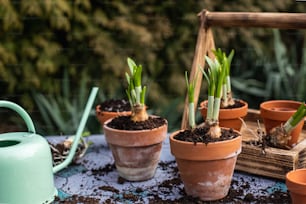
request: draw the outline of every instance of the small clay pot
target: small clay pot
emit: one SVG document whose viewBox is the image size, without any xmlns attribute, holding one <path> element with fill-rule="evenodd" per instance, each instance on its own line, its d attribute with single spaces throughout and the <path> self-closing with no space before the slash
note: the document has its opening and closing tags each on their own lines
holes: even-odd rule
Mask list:
<svg viewBox="0 0 306 204">
<path fill-rule="evenodd" d="M 286 185 L 290 193 L 291 199 L 293 204 L 299 204 L 306 203 L 306 169 L 296 169 L 298 170 L 293 170 L 287 173 L 286 176 Z"/>
<path fill-rule="evenodd" d="M 162 143 L 165 139 L 167 135 L 167 123 L 160 127 L 154 129 L 144 130 L 120 130 L 111 128 L 106 125 L 113 119 L 110 119 L 105 122 L 103 127 L 106 140 L 109 145 L 113 155 L 115 162 L 116 168 L 120 176 L 125 179 L 131 181 L 142 181 L 150 179 L 154 176 L 160 157 L 162 147 Z"/>
<path fill-rule="evenodd" d="M 260 114 L 263 120 L 266 132 L 269 133 L 270 130 L 275 127 L 285 123 L 297 110 L 301 104 L 301 102 L 289 100 L 269 100 L 271 101 L 266 101 L 260 104 Z M 288 146 L 292 147 L 298 143 L 300 133 L 301 133 L 304 124 L 304 120 L 302 120 L 293 130 L 291 133 L 291 138 L 288 142 Z"/>
<path fill-rule="evenodd" d="M 235 130 L 240 131 L 242 126 L 242 122 L 241 119 L 242 119 L 247 115 L 248 109 L 248 103 L 242 100 L 238 100 L 244 105 L 242 107 L 236 108 L 227 109 L 221 108 L 219 114 L 219 123 L 220 127 L 232 128 Z M 207 105 L 208 101 L 206 100 L 200 103 L 200 109 L 199 107 L 202 116 L 204 120 L 206 119 L 207 111 Z"/>
<path fill-rule="evenodd" d="M 124 116 L 131 115 L 131 111 L 114 112 L 106 111 L 102 111 L 101 109 L 101 105 L 97 105 L 95 110 L 96 114 L 96 116 L 102 127 L 103 127 L 105 121 L 106 121 L 112 118 L 119 116 Z"/>
<path fill-rule="evenodd" d="M 204 201 L 210 201 L 224 198 L 228 193 L 231 184 L 232 178 L 238 155 L 241 151 L 242 141 L 241 135 L 233 139 L 224 141 L 209 143 L 208 144 L 200 143 L 195 144 L 191 142 L 185 142 L 174 139 L 174 136 L 178 134 L 181 131 L 176 131 L 170 135 L 170 142 L 171 152 L 175 157 L 178 167 L 181 179 L 182 179 L 186 193 L 191 196 L 199 198 Z"/>
</svg>

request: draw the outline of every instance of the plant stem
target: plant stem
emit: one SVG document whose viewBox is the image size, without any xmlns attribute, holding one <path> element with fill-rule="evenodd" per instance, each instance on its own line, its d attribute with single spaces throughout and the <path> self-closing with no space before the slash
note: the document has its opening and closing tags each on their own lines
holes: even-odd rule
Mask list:
<svg viewBox="0 0 306 204">
<path fill-rule="evenodd" d="M 136 122 L 139 121 L 143 121 L 148 119 L 148 115 L 146 110 L 145 101 L 145 97 L 146 89 L 145 85 L 142 89 L 141 79 L 142 77 L 142 66 L 140 65 L 137 66 L 135 62 L 130 58 L 127 58 L 127 62 L 130 70 L 130 76 L 127 72 L 126 74 L 126 78 L 128 83 L 128 87 L 126 91 L 131 107 L 132 113 L 131 119 Z"/>
<path fill-rule="evenodd" d="M 214 106 L 214 96 L 208 96 L 208 100 L 207 109 L 206 121 L 212 121 L 213 119 L 213 114 L 214 110 L 213 112 Z"/>
<path fill-rule="evenodd" d="M 304 101 L 299 107 L 297 111 L 287 120 L 284 126 L 285 131 L 288 133 L 289 133 L 296 127 L 299 122 L 303 120 L 306 115 L 306 107 Z"/>
<path fill-rule="evenodd" d="M 196 127 L 195 118 L 194 107 L 194 103 L 192 102 L 190 103 L 189 104 L 189 113 L 188 118 L 189 116 L 188 120 L 189 118 L 189 125 L 192 129 Z"/>
<path fill-rule="evenodd" d="M 213 112 L 213 122 L 218 122 L 218 120 L 220 108 L 221 99 L 220 98 L 216 98 L 214 99 Z"/>
<path fill-rule="evenodd" d="M 194 96 L 195 84 L 197 77 L 197 75 L 196 74 L 196 79 L 192 81 L 189 83 L 187 70 L 185 73 L 185 78 L 187 89 L 188 97 L 189 107 L 188 105 L 189 111 L 188 117 L 189 121 L 189 125 L 192 129 L 196 127 L 195 118 L 194 100 Z"/>
</svg>

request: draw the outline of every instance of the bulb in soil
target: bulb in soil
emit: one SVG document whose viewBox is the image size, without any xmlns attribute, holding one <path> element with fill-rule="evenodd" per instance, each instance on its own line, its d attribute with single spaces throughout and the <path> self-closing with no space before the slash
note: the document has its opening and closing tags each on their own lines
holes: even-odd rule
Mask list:
<svg viewBox="0 0 306 204">
<path fill-rule="evenodd" d="M 283 126 L 279 126 L 272 129 L 271 130 L 269 136 L 270 134 L 270 141 L 273 146 L 287 149 L 289 148 L 287 144 L 289 143 L 287 142 L 291 139 L 291 135 L 287 133 Z"/>
<path fill-rule="evenodd" d="M 144 121 L 148 119 L 148 115 L 146 110 L 146 106 L 142 105 L 135 105 L 133 108 L 131 119 L 135 122 Z"/>
<path fill-rule="evenodd" d="M 218 138 L 220 137 L 222 133 L 221 134 L 221 129 L 218 123 L 216 123 L 211 126 L 210 127 L 208 134 L 210 134 L 212 138 Z"/>
</svg>

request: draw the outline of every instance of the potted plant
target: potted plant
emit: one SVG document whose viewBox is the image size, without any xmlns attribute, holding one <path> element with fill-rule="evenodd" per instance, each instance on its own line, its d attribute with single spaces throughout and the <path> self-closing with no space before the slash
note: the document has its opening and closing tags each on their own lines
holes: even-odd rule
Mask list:
<svg viewBox="0 0 306 204">
<path fill-rule="evenodd" d="M 167 128 L 168 124 L 166 119 L 156 116 L 148 115 L 146 108 L 145 99 L 146 87 L 142 85 L 142 66 L 137 64 L 129 57 L 127 61 L 130 72 L 130 74 L 126 73 L 126 77 L 128 84 L 126 91 L 131 108 L 132 114 L 127 116 L 118 116 L 105 122 L 103 127 L 106 139 L 112 152 L 114 158 L 117 171 L 122 178 L 132 181 L 138 181 L 147 180 L 153 177 L 160 158 L 160 154 L 163 142 L 167 135 Z"/>
<path fill-rule="evenodd" d="M 304 123 L 304 118 L 306 115 L 306 108 L 305 104 L 297 101 L 285 100 L 273 100 L 269 101 L 266 101 L 260 104 L 260 114 L 263 119 L 263 122 L 266 130 L 265 141 L 269 146 L 285 149 L 290 149 L 297 144 L 299 140 L 299 136 L 302 130 Z"/>
<path fill-rule="evenodd" d="M 183 182 L 186 193 L 191 196 L 200 198 L 201 200 L 208 201 L 221 199 L 227 195 L 229 190 L 238 154 L 241 152 L 242 138 L 241 133 L 230 128 L 220 127 L 218 118 L 220 107 L 222 81 L 225 76 L 225 72 L 219 64 L 213 64 L 208 72 L 208 84 L 209 88 L 208 107 L 207 115 L 204 123 L 196 127 L 194 116 L 194 93 L 195 81 L 189 83 L 188 78 L 186 73 L 186 82 L 188 91 L 189 111 L 188 119 L 190 129 L 176 131 L 170 135 L 170 144 L 171 152 L 175 157 L 180 175 Z"/>
<path fill-rule="evenodd" d="M 100 123 L 103 128 L 103 126 L 104 122 L 108 120 L 117 116 L 124 115 L 130 115 L 131 113 L 131 108 L 128 100 L 124 99 L 108 99 L 110 100 L 106 100 L 101 103 L 97 105 L 95 109 L 96 117 Z"/>
<path fill-rule="evenodd" d="M 230 73 L 231 64 L 234 54 L 234 50 L 232 50 L 228 57 L 220 48 L 212 51 L 216 58 L 213 60 L 206 56 L 205 59 L 207 63 L 210 67 L 216 64 L 221 66 L 225 71 L 225 76 L 222 83 L 222 96 L 220 104 L 219 121 L 221 127 L 228 127 L 240 131 L 242 124 L 241 118 L 247 115 L 248 106 L 247 102 L 242 100 L 234 99 L 232 95 Z M 208 103 L 208 99 L 200 103 L 200 110 L 204 120 L 206 118 L 209 104 Z M 207 79 L 207 76 L 204 71 L 204 75 Z"/>
</svg>

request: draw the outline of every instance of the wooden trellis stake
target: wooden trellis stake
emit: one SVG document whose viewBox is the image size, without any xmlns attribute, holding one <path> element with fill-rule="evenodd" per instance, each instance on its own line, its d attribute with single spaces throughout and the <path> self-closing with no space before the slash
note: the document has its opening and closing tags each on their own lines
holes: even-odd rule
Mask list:
<svg viewBox="0 0 306 204">
<path fill-rule="evenodd" d="M 268 28 L 291 29 L 306 29 L 306 14 L 302 13 L 274 13 L 252 12 L 211 12 L 204 10 L 199 13 L 200 23 L 200 27 L 198 32 L 198 36 L 196 46 L 195 53 L 190 74 L 190 81 L 194 79 L 197 72 L 199 72 L 198 80 L 195 87 L 195 96 L 194 101 L 197 105 L 202 81 L 202 76 L 201 71 L 198 71 L 200 67 L 205 67 L 205 55 L 208 55 L 209 57 L 213 57 L 211 50 L 216 48 L 215 47 L 212 31 L 210 28 L 214 26 L 219 27 L 257 27 Z M 186 96 L 184 111 L 181 126 L 182 130 L 188 127 L 188 97 Z M 198 108 L 196 104 L 195 106 L 196 110 Z"/>
</svg>

